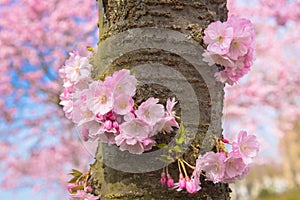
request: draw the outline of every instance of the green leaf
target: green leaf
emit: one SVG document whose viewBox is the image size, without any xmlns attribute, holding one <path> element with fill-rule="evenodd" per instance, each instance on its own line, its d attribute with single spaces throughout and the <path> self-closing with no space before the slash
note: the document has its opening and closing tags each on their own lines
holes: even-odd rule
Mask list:
<svg viewBox="0 0 300 200">
<path fill-rule="evenodd" d="M 176 145 L 175 147 L 174 145 L 174 150 L 179 153 L 184 151 L 182 149 L 180 146 Z"/>
<path fill-rule="evenodd" d="M 74 187 L 73 186 L 72 191 L 76 192 L 78 190 L 84 190 L 84 185 L 79 185 Z"/>
<path fill-rule="evenodd" d="M 185 131 L 183 123 L 181 122 L 179 130 L 176 138 L 175 139 L 176 143 L 178 144 L 182 144 L 184 142 L 185 136 L 184 138 L 185 134 Z"/>
<path fill-rule="evenodd" d="M 71 173 L 70 174 L 74 176 L 80 176 L 83 174 L 81 172 L 75 169 L 72 169 Z"/>
<path fill-rule="evenodd" d="M 78 179 L 79 177 L 76 176 L 74 177 L 70 180 L 69 179 L 68 183 L 75 183 Z"/>
<path fill-rule="evenodd" d="M 156 144 L 157 147 L 161 149 L 167 147 L 167 144 L 163 143 L 159 144 Z"/>
</svg>

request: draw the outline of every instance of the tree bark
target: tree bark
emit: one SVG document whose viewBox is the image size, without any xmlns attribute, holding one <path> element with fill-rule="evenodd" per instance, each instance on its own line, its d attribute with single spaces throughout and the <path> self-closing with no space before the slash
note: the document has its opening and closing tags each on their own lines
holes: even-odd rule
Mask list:
<svg viewBox="0 0 300 200">
<path fill-rule="evenodd" d="M 103 74 L 124 68 L 135 69 L 135 74 L 138 80 L 144 84 L 139 84 L 135 98 L 135 102 L 141 102 L 151 97 L 159 98 L 163 105 L 169 97 L 176 97 L 179 102 L 175 109 L 184 123 L 187 133 L 187 140 L 191 141 L 183 155 L 184 159 L 194 165 L 198 154 L 210 150 L 208 146 L 213 146 L 214 142 L 213 136 L 221 137 L 221 120 L 224 94 L 223 89 L 224 85 L 213 81 L 215 72 L 219 70 L 217 66 L 209 67 L 201 64 L 201 49 L 204 45 L 202 39 L 204 29 L 212 22 L 218 20 L 223 21 L 227 19 L 226 0 L 104 0 L 99 2 L 99 26 L 100 30 L 98 51 L 92 61 L 94 79 L 99 79 Z M 143 199 L 147 200 L 156 199 L 166 200 L 179 199 L 208 199 L 225 200 L 230 199 L 230 189 L 227 184 L 214 184 L 205 180 L 201 176 L 202 188 L 197 194 L 189 194 L 185 191 L 177 192 L 161 186 L 160 181 L 161 168 L 159 166 L 160 162 L 149 161 L 146 171 L 134 157 L 104 144 L 99 143 L 95 163 L 91 165 L 89 183 L 94 189 L 94 193 L 105 199 Z M 176 132 L 169 135 L 161 135 L 155 138 L 157 143 L 171 143 Z M 169 172 L 176 182 L 178 179 L 178 170 L 176 162 L 169 165 Z M 172 71 L 170 74 L 160 75 L 167 71 Z M 117 167 L 111 167 L 113 163 L 119 163 Z M 190 94 L 186 91 L 194 91 Z M 127 164 L 131 164 L 129 170 Z M 193 94 L 196 100 L 193 100 Z M 196 65 L 200 65 L 197 69 Z"/>
</svg>

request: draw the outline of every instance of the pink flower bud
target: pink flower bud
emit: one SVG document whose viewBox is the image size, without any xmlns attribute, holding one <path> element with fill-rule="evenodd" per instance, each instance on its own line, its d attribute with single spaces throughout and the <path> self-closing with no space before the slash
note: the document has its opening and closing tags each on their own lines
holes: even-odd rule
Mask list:
<svg viewBox="0 0 300 200">
<path fill-rule="evenodd" d="M 184 189 L 186 186 L 186 180 L 181 172 L 179 176 L 179 182 L 178 180 L 179 184 L 179 188 L 181 189 Z"/>
<path fill-rule="evenodd" d="M 119 128 L 119 123 L 115 121 L 113 123 L 113 127 L 118 130 Z"/>
<path fill-rule="evenodd" d="M 166 185 L 167 183 L 167 178 L 165 173 L 163 172 L 161 173 L 161 177 L 160 181 L 162 185 Z"/>
<path fill-rule="evenodd" d="M 92 191 L 92 187 L 91 186 L 87 186 L 85 189 L 85 191 Z"/>
<path fill-rule="evenodd" d="M 112 121 L 108 120 L 106 121 L 105 121 L 104 125 L 104 129 L 109 130 L 113 129 L 112 128 L 112 124 L 113 125 Z"/>
<path fill-rule="evenodd" d="M 193 181 L 189 179 L 186 181 L 186 189 L 188 193 L 193 194 L 197 192 L 197 187 L 194 182 L 195 181 Z"/>
<path fill-rule="evenodd" d="M 167 175 L 167 185 L 169 188 L 173 188 L 174 186 L 174 181 L 172 177 L 168 174 Z"/>
<path fill-rule="evenodd" d="M 226 139 L 222 139 L 222 142 L 228 144 L 229 142 L 230 141 Z"/>
</svg>

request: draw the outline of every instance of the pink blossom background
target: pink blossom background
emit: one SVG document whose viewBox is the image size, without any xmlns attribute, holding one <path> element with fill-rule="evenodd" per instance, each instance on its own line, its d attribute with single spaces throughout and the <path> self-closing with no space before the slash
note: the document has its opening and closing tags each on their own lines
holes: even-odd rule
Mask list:
<svg viewBox="0 0 300 200">
<path fill-rule="evenodd" d="M 97 37 L 97 21 L 98 17 L 96 1 L 74 0 L 75 1 L 57 0 L 52 1 L 24 0 L 17 1 L 9 0 L 0 0 L 0 58 L 1 62 L 0 99 L 0 107 L 1 111 L 0 118 L 0 156 L 1 160 L 0 167 L 0 199 L 19 199 L 19 197 L 31 199 L 67 199 L 66 183 L 69 178 L 67 174 L 72 168 L 86 170 L 92 158 L 84 148 L 74 131 L 73 126 L 65 119 L 61 108 L 58 104 L 58 95 L 61 91 L 61 83 L 58 78 L 57 70 L 64 62 L 69 51 L 78 50 L 84 55 L 86 46 L 96 46 Z"/>
</svg>

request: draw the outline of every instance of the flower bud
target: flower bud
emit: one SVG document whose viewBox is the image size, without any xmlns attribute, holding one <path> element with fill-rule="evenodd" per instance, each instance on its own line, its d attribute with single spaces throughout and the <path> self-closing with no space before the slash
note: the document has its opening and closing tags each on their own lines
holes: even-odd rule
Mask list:
<svg viewBox="0 0 300 200">
<path fill-rule="evenodd" d="M 174 181 L 172 177 L 168 174 L 167 175 L 167 185 L 169 188 L 173 188 L 174 186 Z"/>
<path fill-rule="evenodd" d="M 117 131 L 119 128 L 119 123 L 115 121 L 113 122 L 113 126 Z"/>
<path fill-rule="evenodd" d="M 228 144 L 229 142 L 229 140 L 223 138 L 222 141 L 224 143 Z"/>
<path fill-rule="evenodd" d="M 197 187 L 194 182 L 195 181 L 193 181 L 189 179 L 186 181 L 186 189 L 188 193 L 193 194 L 197 192 Z"/>
<path fill-rule="evenodd" d="M 180 189 L 184 189 L 186 186 L 186 180 L 181 172 L 179 176 L 179 182 L 178 180 L 179 186 Z"/>
<path fill-rule="evenodd" d="M 161 177 L 160 181 L 162 185 L 166 185 L 167 183 L 167 178 L 165 173 L 163 172 L 161 173 Z"/>
<path fill-rule="evenodd" d="M 112 121 L 108 120 L 106 121 L 105 121 L 104 125 L 104 129 L 109 130 L 113 129 L 112 128 L 112 124 L 113 125 Z"/>
<path fill-rule="evenodd" d="M 85 189 L 85 191 L 92 191 L 93 190 L 91 186 L 87 186 Z"/>
</svg>

